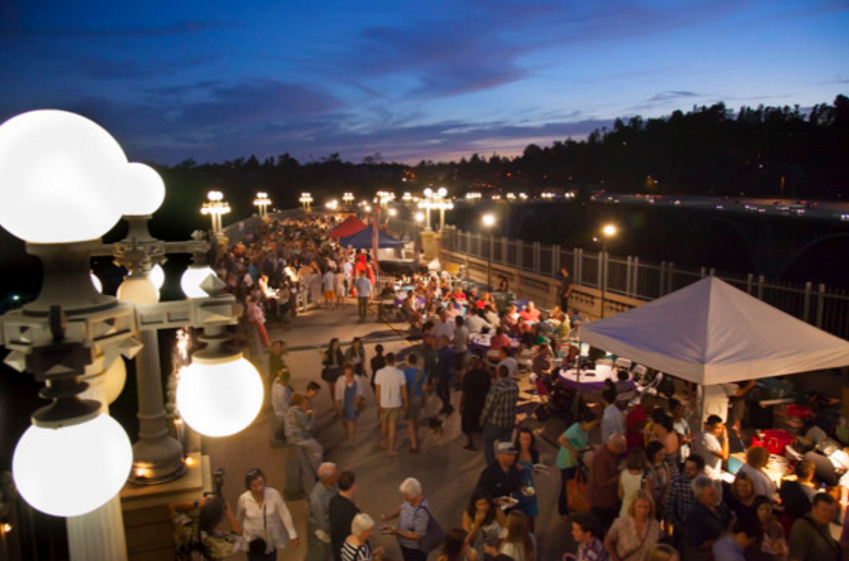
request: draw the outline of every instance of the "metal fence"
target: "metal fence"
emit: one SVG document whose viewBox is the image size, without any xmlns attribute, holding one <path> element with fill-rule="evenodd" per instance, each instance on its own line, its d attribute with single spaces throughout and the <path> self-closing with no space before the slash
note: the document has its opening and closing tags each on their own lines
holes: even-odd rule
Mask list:
<svg viewBox="0 0 849 561">
<path fill-rule="evenodd" d="M 849 339 L 849 297 L 845 290 L 830 289 L 824 285 L 811 283 L 797 284 L 767 279 L 763 276 L 731 274 L 707 268 L 686 268 L 670 262 L 651 263 L 632 256 L 623 257 L 575 248 L 570 249 L 557 246 L 544 246 L 536 242 L 531 243 L 465 232 L 446 225 L 442 237 L 442 249 L 482 259 L 491 257 L 492 263 L 555 278 L 561 267 L 567 267 L 575 284 L 597 289 L 601 288 L 602 279 L 606 279 L 605 291 L 640 300 L 650 301 L 682 288 L 708 275 L 714 275 L 755 297 L 791 315 L 844 339 Z M 404 230 L 410 232 L 409 224 L 405 224 Z"/>
</svg>

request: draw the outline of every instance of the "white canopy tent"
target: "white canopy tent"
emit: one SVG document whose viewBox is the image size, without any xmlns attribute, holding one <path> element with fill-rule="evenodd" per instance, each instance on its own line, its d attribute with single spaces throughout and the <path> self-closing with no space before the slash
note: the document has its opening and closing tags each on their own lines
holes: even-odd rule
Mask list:
<svg viewBox="0 0 849 561">
<path fill-rule="evenodd" d="M 702 385 L 724 384 L 745 380 L 832 368 L 849 365 L 849 342 L 825 332 L 779 310 L 714 277 L 708 277 L 682 289 L 642 306 L 603 320 L 582 325 L 580 331 L 581 341 L 593 346 L 630 359 L 644 365 Z"/>
</svg>

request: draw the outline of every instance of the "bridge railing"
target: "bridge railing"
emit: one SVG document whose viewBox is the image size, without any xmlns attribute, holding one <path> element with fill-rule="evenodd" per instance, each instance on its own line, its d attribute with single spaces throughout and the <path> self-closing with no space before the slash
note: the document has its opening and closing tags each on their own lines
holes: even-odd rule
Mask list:
<svg viewBox="0 0 849 561">
<path fill-rule="evenodd" d="M 633 256 L 622 257 L 579 248 L 564 248 L 467 232 L 446 225 L 442 237 L 442 250 L 486 261 L 490 258 L 493 267 L 509 268 L 550 278 L 552 283 L 557 282 L 560 266 L 568 269 L 575 285 L 589 288 L 638 301 L 650 301 L 680 289 L 708 275 L 714 275 L 773 306 L 837 336 L 849 339 L 849 296 L 846 292 L 811 283 L 793 283 L 767 279 L 763 276 L 727 273 L 708 268 L 688 268 L 670 262 L 652 263 Z"/>
</svg>

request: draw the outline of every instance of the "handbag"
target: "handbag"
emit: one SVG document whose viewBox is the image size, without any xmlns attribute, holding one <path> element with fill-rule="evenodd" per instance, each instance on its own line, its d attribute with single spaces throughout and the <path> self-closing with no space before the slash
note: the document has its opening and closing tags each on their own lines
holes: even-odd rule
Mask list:
<svg viewBox="0 0 849 561">
<path fill-rule="evenodd" d="M 420 506 L 416 509 L 424 509 L 428 516 L 427 528 L 425 534 L 419 542 L 419 549 L 426 555 L 431 551 L 443 545 L 446 537 L 444 530 L 425 506 Z"/>
<path fill-rule="evenodd" d="M 567 499 L 567 507 L 569 511 L 580 512 L 590 512 L 590 506 L 586 496 L 586 483 L 583 476 L 583 470 L 579 467 L 576 471 L 575 476 L 567 481 L 566 485 Z"/>
<path fill-rule="evenodd" d="M 355 410 L 361 413 L 367 408 L 367 403 L 364 397 L 358 397 L 355 401 Z"/>
</svg>

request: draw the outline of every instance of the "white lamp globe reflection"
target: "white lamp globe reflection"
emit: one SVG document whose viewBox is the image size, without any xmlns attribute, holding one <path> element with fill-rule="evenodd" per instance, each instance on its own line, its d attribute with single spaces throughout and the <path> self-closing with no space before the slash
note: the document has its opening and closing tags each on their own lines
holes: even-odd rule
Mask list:
<svg viewBox="0 0 849 561">
<path fill-rule="evenodd" d="M 33 425 L 24 434 L 15 448 L 12 465 L 16 486 L 24 500 L 34 508 L 47 514 L 66 517 L 85 514 L 101 506 L 117 494 L 124 485 L 132 467 L 132 449 L 129 439 L 120 424 L 107 414 L 101 414 L 85 422 L 60 428 L 46 428 Z"/>
<path fill-rule="evenodd" d="M 176 402 L 181 417 L 192 429 L 204 435 L 214 437 L 223 437 L 238 433 L 250 425 L 259 413 L 262 406 L 264 393 L 262 378 L 254 366 L 240 355 L 236 358 L 218 359 L 206 359 L 197 357 L 197 352 L 192 364 L 180 372 L 176 395 Z"/>
<path fill-rule="evenodd" d="M 101 294 L 103 293 L 103 288 L 102 281 L 96 276 L 94 272 L 90 272 L 90 278 L 93 286 L 98 293 Z"/>
<path fill-rule="evenodd" d="M 165 278 L 165 272 L 160 264 L 155 264 L 151 269 L 149 274 L 149 278 L 156 290 L 160 290 L 164 284 Z"/>
<path fill-rule="evenodd" d="M 0 224 L 17 238 L 41 244 L 77 242 L 97 239 L 114 226 L 122 216 L 122 192 L 115 187 L 123 185 L 127 167 L 127 159 L 119 144 L 108 132 L 90 120 L 75 114 L 56 110 L 38 110 L 16 116 L 0 125 Z"/>
<path fill-rule="evenodd" d="M 185 270 L 181 278 L 181 288 L 185 296 L 189 298 L 204 298 L 209 295 L 200 287 L 201 283 L 211 275 L 215 276 L 215 273 L 211 267 L 207 265 L 201 266 L 191 266 Z"/>
<path fill-rule="evenodd" d="M 125 277 L 117 292 L 117 298 L 122 301 L 128 301 L 137 304 L 153 304 L 159 302 L 159 292 L 149 277 L 135 277 L 129 276 Z"/>
</svg>

